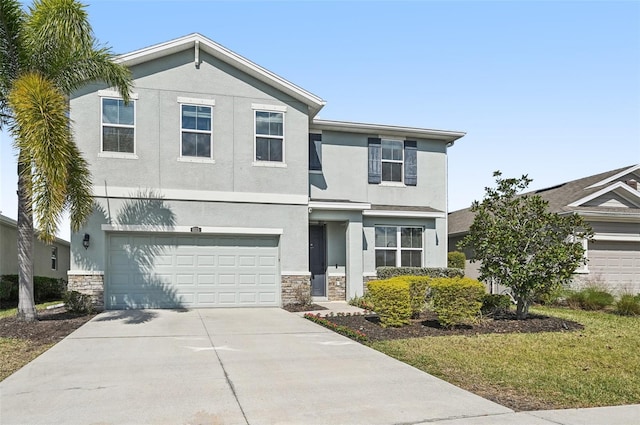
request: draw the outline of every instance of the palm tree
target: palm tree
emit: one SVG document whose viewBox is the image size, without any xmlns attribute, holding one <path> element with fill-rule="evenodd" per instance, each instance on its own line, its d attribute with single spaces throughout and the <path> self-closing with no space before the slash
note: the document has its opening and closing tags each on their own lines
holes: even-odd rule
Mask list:
<svg viewBox="0 0 640 425">
<path fill-rule="evenodd" d="M 127 103 L 132 84 L 129 69 L 114 62 L 114 56 L 108 47 L 99 45 L 94 35 L 84 6 L 75 0 L 35 0 L 29 9 L 25 11 L 17 0 L 0 0 L 0 131 L 4 126 L 11 132 L 18 155 L 18 251 L 19 291 L 18 320 L 37 321 L 33 292 L 33 258 L 34 216 L 39 228 L 38 237 L 47 244 L 54 240 L 63 212 L 69 210 L 72 229 L 76 232 L 92 212 L 91 177 L 87 164 L 72 138 L 71 125 L 68 112 L 68 96 L 74 90 L 91 81 L 101 81 L 116 88 Z"/>
</svg>

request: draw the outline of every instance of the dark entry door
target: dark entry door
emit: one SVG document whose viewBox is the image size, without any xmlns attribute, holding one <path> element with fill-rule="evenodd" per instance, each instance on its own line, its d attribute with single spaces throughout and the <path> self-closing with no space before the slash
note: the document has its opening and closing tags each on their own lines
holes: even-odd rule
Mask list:
<svg viewBox="0 0 640 425">
<path fill-rule="evenodd" d="M 325 228 L 321 225 L 312 225 L 309 229 L 309 255 L 311 278 L 311 290 L 312 296 L 321 297 L 326 297 L 326 282 L 325 277 L 326 269 Z"/>
</svg>

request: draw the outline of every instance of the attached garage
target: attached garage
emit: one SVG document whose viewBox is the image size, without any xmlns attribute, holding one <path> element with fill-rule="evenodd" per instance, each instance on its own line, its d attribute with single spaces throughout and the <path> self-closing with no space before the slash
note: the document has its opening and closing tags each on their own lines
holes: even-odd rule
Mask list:
<svg viewBox="0 0 640 425">
<path fill-rule="evenodd" d="M 111 233 L 107 240 L 107 269 L 105 275 L 105 305 L 107 309 L 153 308 L 280 306 L 280 281 L 278 236 L 192 235 L 168 235 L 128 233 Z"/>
<path fill-rule="evenodd" d="M 589 260 L 588 266 L 590 275 L 597 276 L 606 282 L 607 285 L 614 287 L 622 291 L 640 292 L 640 242 L 623 241 L 607 241 L 597 240 L 589 246 L 588 256 Z"/>
</svg>

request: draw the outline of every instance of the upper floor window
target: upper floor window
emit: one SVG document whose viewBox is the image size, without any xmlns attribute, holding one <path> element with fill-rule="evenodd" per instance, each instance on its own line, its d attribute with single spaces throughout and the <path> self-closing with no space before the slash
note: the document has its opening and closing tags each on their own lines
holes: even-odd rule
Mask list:
<svg viewBox="0 0 640 425">
<path fill-rule="evenodd" d="M 309 136 L 309 171 L 322 171 L 322 134 L 315 133 L 311 133 Z"/>
<path fill-rule="evenodd" d="M 403 182 L 403 156 L 404 144 L 402 141 L 394 140 L 389 140 L 381 139 L 382 149 L 381 163 L 382 169 L 382 182 Z"/>
<path fill-rule="evenodd" d="M 102 152 L 108 152 L 129 153 L 133 154 L 135 151 L 135 101 L 131 100 L 126 106 L 122 99 L 106 98 L 102 98 Z"/>
<path fill-rule="evenodd" d="M 56 247 L 52 247 L 51 250 L 51 269 L 53 270 L 57 270 L 58 250 L 58 248 Z"/>
<path fill-rule="evenodd" d="M 255 157 L 256 161 L 261 161 L 284 162 L 284 113 L 280 112 L 263 111 L 257 110 L 255 112 Z"/>
<path fill-rule="evenodd" d="M 421 267 L 423 254 L 423 229 L 419 227 L 377 226 L 375 229 L 375 245 L 376 267 L 390 266 L 391 267 Z"/>
<path fill-rule="evenodd" d="M 413 186 L 417 185 L 417 141 L 406 141 L 376 138 L 368 138 L 368 182 L 372 184 L 390 183 L 401 184 L 408 186 Z"/>
<path fill-rule="evenodd" d="M 181 104 L 181 157 L 212 158 L 212 106 Z"/>
</svg>

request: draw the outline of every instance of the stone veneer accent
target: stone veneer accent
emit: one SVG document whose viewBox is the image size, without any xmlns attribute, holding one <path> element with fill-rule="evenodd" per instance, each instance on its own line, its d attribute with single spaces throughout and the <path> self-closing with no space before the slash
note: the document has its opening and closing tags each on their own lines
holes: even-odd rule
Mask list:
<svg viewBox="0 0 640 425">
<path fill-rule="evenodd" d="M 90 295 L 92 299 L 92 303 L 95 310 L 100 311 L 104 310 L 104 273 L 88 272 L 86 274 L 74 273 L 68 273 L 68 280 L 67 289 L 70 291 L 76 291 L 80 293 Z"/>
<path fill-rule="evenodd" d="M 281 297 L 282 305 L 295 304 L 301 304 L 301 297 L 306 295 L 310 300 L 311 288 L 311 281 L 309 275 L 282 275 L 281 280 Z"/>
<path fill-rule="evenodd" d="M 371 281 L 378 280 L 378 277 L 376 276 L 363 276 L 363 287 L 364 293 L 365 295 L 368 291 L 368 289 L 367 284 Z"/>
<path fill-rule="evenodd" d="M 346 276 L 331 276 L 331 274 L 328 278 L 328 301 L 346 301 Z"/>
</svg>

